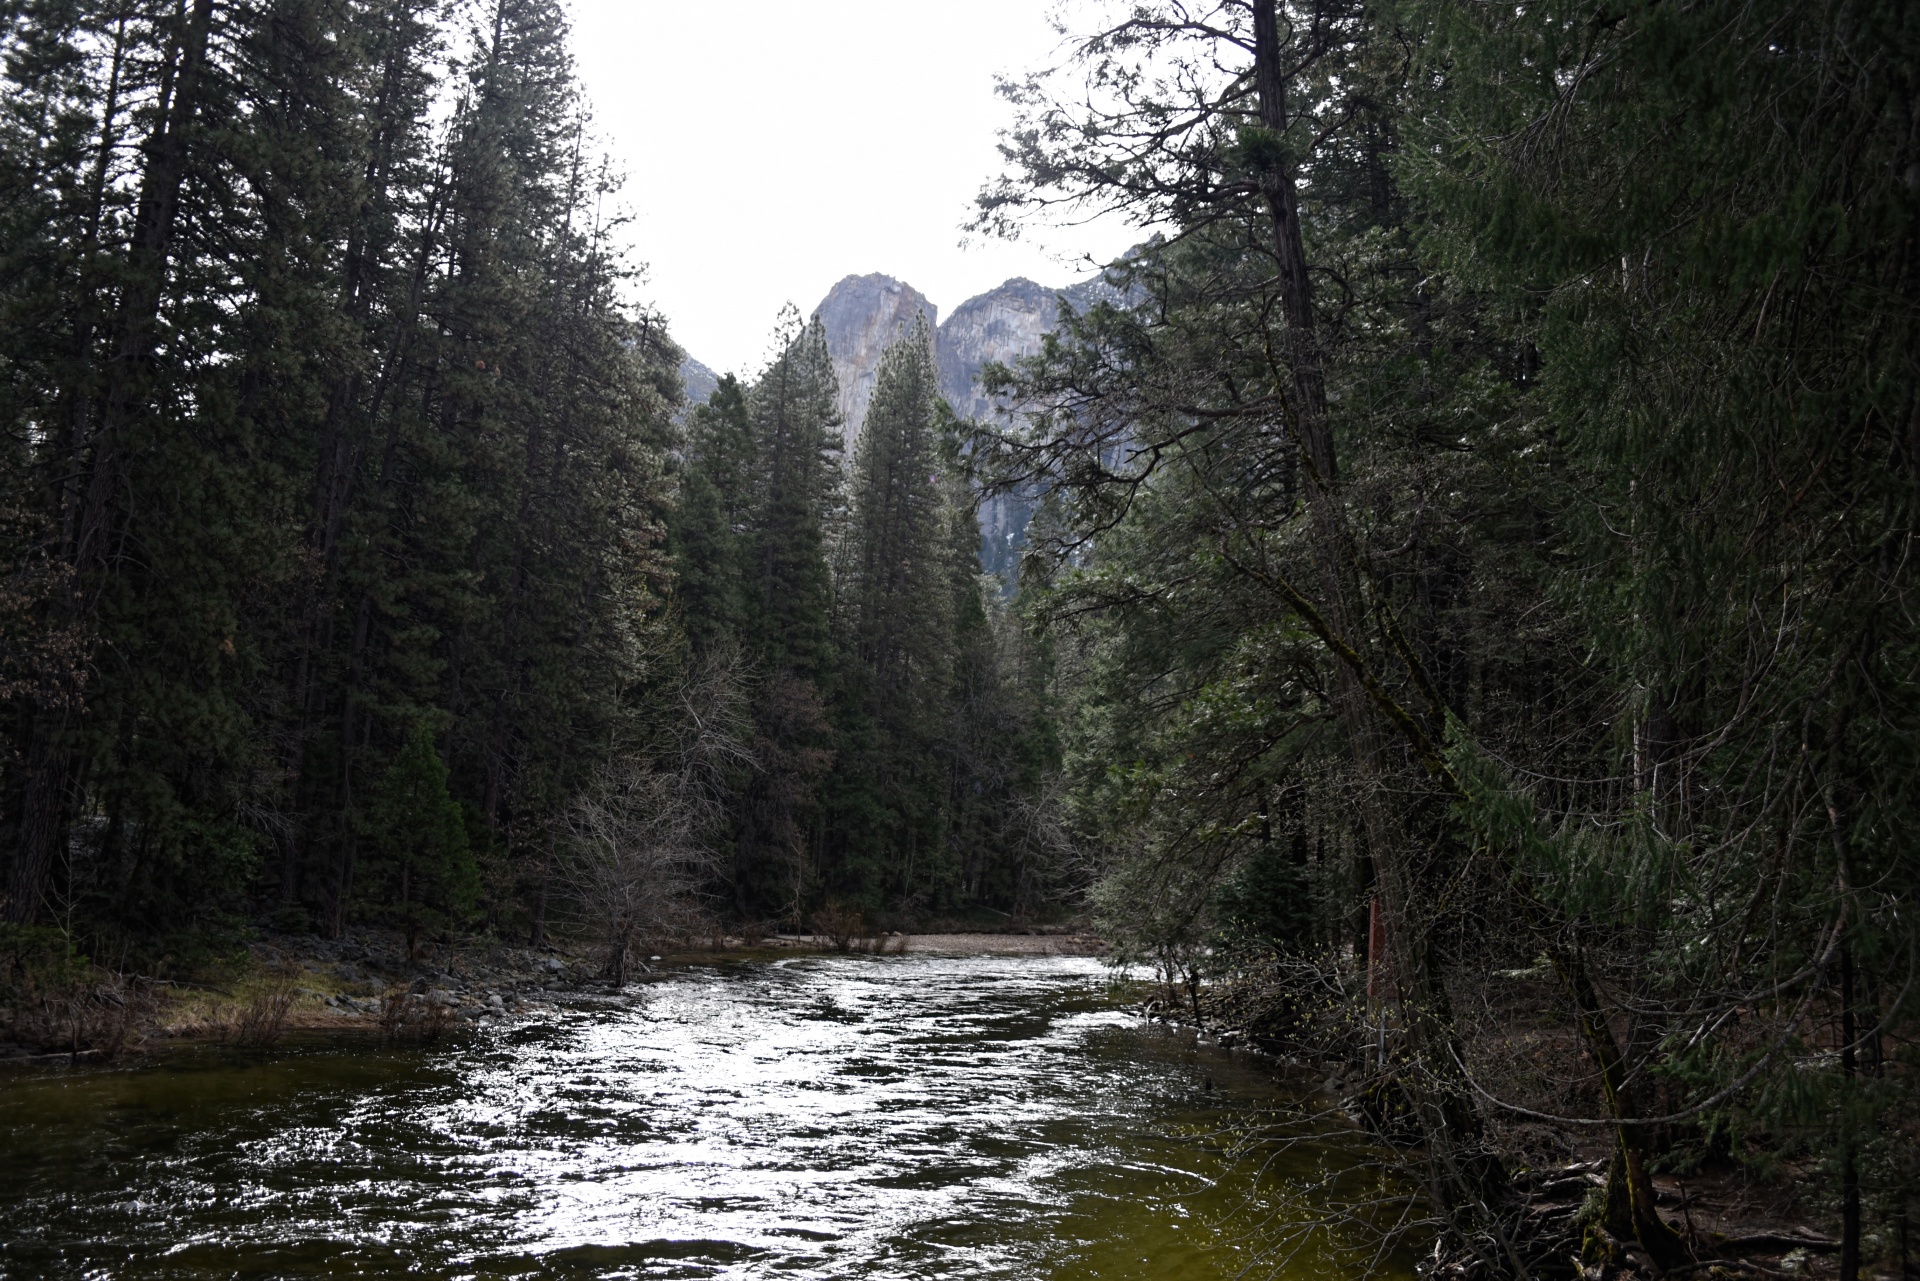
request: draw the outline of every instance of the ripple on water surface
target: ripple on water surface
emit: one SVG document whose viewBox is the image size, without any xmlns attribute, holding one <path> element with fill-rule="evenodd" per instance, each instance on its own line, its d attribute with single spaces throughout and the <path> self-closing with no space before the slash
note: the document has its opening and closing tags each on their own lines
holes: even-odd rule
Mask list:
<svg viewBox="0 0 1920 1281">
<path fill-rule="evenodd" d="M 0 1269 L 6 1278 L 390 1277 L 1194 1278 L 1274 1275 L 1259 1225 L 1297 1221 L 1312 1207 L 1288 1202 L 1290 1184 L 1331 1159 L 1325 1147 L 1233 1159 L 1223 1149 L 1229 1127 L 1277 1099 L 1260 1067 L 1148 1028 L 1117 1010 L 1099 963 L 1079 958 L 834 957 L 714 965 L 651 986 L 628 1007 L 571 1011 L 433 1053 L 314 1046 L 269 1057 L 184 1053 L 129 1069 L 0 1077 Z M 1276 1271 L 1296 1278 L 1359 1275 L 1361 1267 L 1312 1247 Z"/>
</svg>

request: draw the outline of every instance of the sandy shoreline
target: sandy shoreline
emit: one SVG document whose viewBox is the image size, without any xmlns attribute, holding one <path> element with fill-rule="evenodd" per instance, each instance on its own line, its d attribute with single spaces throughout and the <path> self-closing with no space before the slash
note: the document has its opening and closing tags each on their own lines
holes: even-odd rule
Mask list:
<svg viewBox="0 0 1920 1281">
<path fill-rule="evenodd" d="M 906 935 L 903 952 L 954 955 L 988 955 L 997 956 L 1042 955 L 1092 956 L 1104 954 L 1108 946 L 1104 939 L 1084 934 L 980 934 L 967 933 Z"/>
<path fill-rule="evenodd" d="M 955 956 L 1098 956 L 1108 951 L 1108 942 L 1097 936 L 1084 933 L 954 932 L 950 933 L 894 934 L 855 940 L 849 952 L 869 954 L 931 954 Z M 779 935 L 765 941 L 765 946 L 831 954 L 838 951 L 828 937 L 805 935 Z M 675 959 L 696 960 L 699 954 L 690 952 Z M 735 949 L 726 947 L 716 954 L 723 955 Z M 752 946 L 743 946 L 738 950 L 752 952 Z"/>
</svg>

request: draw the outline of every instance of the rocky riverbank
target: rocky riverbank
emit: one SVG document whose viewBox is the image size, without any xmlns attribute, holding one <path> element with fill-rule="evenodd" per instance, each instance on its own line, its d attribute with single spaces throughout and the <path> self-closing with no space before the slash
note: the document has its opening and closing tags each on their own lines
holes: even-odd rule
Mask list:
<svg viewBox="0 0 1920 1281">
<path fill-rule="evenodd" d="M 252 945 L 252 973 L 225 989 L 205 985 L 180 991 L 158 1020 L 154 1031 L 163 1039 L 230 1035 L 245 1023 L 245 1014 L 265 1002 L 283 1001 L 282 1030 L 392 1029 L 398 1024 L 484 1024 L 566 996 L 590 984 L 598 967 L 584 955 L 557 947 L 538 949 L 496 943 L 453 947 L 426 944 L 410 962 L 400 936 L 366 931 L 335 940 L 293 936 L 272 936 Z"/>
<path fill-rule="evenodd" d="M 39 991 L 27 1005 L 0 1013 L 0 1058 L 108 1058 L 184 1041 L 208 1040 L 267 1045 L 292 1032 L 367 1032 L 399 1039 L 425 1039 L 458 1029 L 514 1019 L 554 1005 L 606 999 L 610 995 L 600 960 L 582 949 L 561 945 L 534 948 L 504 943 L 423 944 L 411 960 L 397 933 L 364 930 L 333 940 L 301 935 L 270 935 L 250 945 L 247 955 L 210 976 L 165 981 L 103 974 L 56 994 Z M 887 933 L 849 939 L 822 935 L 724 936 L 644 956 L 630 969 L 630 982 L 644 983 L 687 964 L 784 952 L 1029 956 L 1085 956 L 1103 953 L 1105 942 L 1075 927 L 1046 926 L 994 932 Z"/>
</svg>

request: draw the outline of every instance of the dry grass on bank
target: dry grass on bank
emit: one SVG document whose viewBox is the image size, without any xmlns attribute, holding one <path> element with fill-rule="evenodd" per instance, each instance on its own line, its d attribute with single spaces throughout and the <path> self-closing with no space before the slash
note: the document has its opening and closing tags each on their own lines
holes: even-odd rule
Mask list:
<svg viewBox="0 0 1920 1281">
<path fill-rule="evenodd" d="M 269 1048 L 296 1034 L 361 1033 L 392 1043 L 432 1043 L 470 1023 L 510 1013 L 569 991 L 604 987 L 602 967 L 593 955 L 492 943 L 427 946 L 410 962 L 397 935 L 365 931 L 342 940 L 284 936 L 261 940 L 240 960 L 207 977 L 160 980 L 127 977 L 82 964 L 38 966 L 46 981 L 18 977 L 0 1004 L 0 1057 L 62 1057 L 98 1061 L 184 1041 Z M 979 956 L 1095 956 L 1107 950 L 1103 939 L 1055 926 L 1013 931 L 909 934 L 845 922 L 841 931 L 778 935 L 744 932 L 658 945 L 649 973 L 724 956 L 788 953 Z"/>
</svg>

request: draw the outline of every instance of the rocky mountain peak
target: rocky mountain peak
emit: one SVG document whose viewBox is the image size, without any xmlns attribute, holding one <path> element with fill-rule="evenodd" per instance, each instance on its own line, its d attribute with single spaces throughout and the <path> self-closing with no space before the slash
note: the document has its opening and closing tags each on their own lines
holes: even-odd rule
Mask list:
<svg viewBox="0 0 1920 1281">
<path fill-rule="evenodd" d="M 1062 293 L 1023 278 L 1014 278 L 961 304 L 939 328 L 936 351 L 942 393 L 960 418 L 977 418 L 987 416 L 991 407 L 977 385 L 980 373 L 989 362 L 1009 363 L 1038 352 L 1046 334 L 1056 328 Z"/>
<path fill-rule="evenodd" d="M 960 304 L 942 324 L 936 306 L 911 285 L 879 273 L 847 276 L 834 285 L 815 311 L 821 320 L 839 384 L 839 404 L 848 459 L 852 456 L 886 348 L 910 331 L 916 318 L 924 315 L 935 336 L 935 354 L 941 393 L 961 418 L 985 418 L 993 407 L 979 388 L 979 376 L 987 363 L 1009 364 L 1040 352 L 1046 335 L 1058 327 L 1062 305 L 1078 313 L 1101 301 L 1126 303 L 1126 293 L 1103 275 L 1057 290 L 1024 278 L 1013 278 Z M 982 561 L 990 571 L 1011 576 L 1033 505 L 1025 495 L 997 495 L 981 503 Z M 714 374 L 690 358 L 682 370 L 690 398 L 701 401 L 712 390 Z"/>
<path fill-rule="evenodd" d="M 849 275 L 836 283 L 815 311 L 822 321 L 839 385 L 839 403 L 848 454 L 852 452 L 874 388 L 880 359 L 886 349 L 910 331 L 917 317 L 924 315 L 930 331 L 937 327 L 937 309 L 923 294 L 897 279 L 878 273 L 863 276 Z"/>
</svg>

